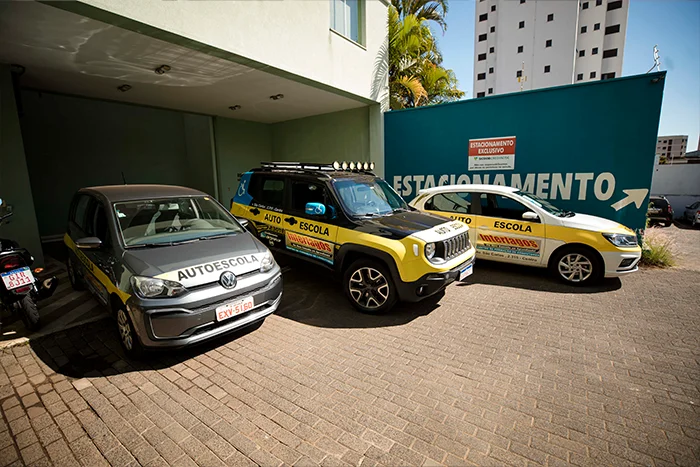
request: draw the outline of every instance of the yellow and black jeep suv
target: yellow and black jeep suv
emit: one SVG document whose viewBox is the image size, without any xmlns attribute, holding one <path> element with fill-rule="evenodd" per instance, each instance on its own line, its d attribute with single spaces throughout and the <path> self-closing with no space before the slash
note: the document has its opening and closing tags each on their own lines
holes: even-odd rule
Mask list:
<svg viewBox="0 0 700 467">
<path fill-rule="evenodd" d="M 341 277 L 345 293 L 356 308 L 365 312 L 380 312 L 389 310 L 398 300 L 415 302 L 438 292 L 455 280 L 463 280 L 472 273 L 475 251 L 469 240 L 467 224 L 413 209 L 382 179 L 372 174 L 368 163 L 336 163 L 332 165 L 291 163 L 262 163 L 261 167 L 242 174 L 237 192 L 232 201 L 231 214 L 249 220 L 249 229 L 275 252 L 285 252 L 331 269 Z"/>
</svg>

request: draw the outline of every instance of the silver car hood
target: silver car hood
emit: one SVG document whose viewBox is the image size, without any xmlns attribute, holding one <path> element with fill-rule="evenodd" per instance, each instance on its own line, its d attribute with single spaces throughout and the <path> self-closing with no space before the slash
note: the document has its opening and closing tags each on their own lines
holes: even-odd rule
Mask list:
<svg viewBox="0 0 700 467">
<path fill-rule="evenodd" d="M 260 261 L 268 249 L 261 244 L 249 233 L 245 232 L 240 234 L 216 239 L 199 241 L 177 245 L 147 248 L 127 249 L 123 255 L 123 261 L 135 275 L 160 278 L 179 282 L 186 287 L 196 286 L 217 281 L 223 272 L 230 271 L 237 275 L 244 274 L 260 268 Z"/>
</svg>

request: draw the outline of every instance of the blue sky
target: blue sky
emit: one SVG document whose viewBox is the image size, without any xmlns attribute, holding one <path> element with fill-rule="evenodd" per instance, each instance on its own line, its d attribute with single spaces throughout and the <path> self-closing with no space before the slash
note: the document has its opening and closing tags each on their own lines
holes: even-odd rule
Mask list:
<svg viewBox="0 0 700 467">
<path fill-rule="evenodd" d="M 665 87 L 659 134 L 689 134 L 688 150 L 696 149 L 700 127 L 700 0 L 673 1 L 665 0 L 631 0 L 623 65 L 623 76 L 646 73 L 653 64 L 653 45 L 658 45 L 662 62 L 661 69 L 668 72 Z M 451 0 L 449 4 L 450 10 L 447 17 L 448 28 L 444 36 L 439 29 L 431 26 L 438 40 L 444 59 L 444 65 L 454 70 L 460 83 L 460 88 L 467 93 L 466 98 L 472 98 L 473 76 L 474 20 L 475 0 Z"/>
</svg>

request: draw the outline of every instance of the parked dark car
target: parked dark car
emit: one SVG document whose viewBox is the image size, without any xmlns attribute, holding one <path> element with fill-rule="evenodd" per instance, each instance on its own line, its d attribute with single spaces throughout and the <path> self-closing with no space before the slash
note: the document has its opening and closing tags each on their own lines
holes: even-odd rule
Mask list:
<svg viewBox="0 0 700 467">
<path fill-rule="evenodd" d="M 672 207 L 668 200 L 662 196 L 651 196 L 648 204 L 647 217 L 649 220 L 649 225 L 660 224 L 667 227 L 673 224 L 673 216 L 674 215 Z"/>
</svg>

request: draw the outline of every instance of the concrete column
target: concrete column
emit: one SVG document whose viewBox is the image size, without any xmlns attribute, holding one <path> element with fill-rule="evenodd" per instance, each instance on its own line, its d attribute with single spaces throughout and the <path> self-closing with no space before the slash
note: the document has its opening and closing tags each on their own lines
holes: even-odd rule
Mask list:
<svg viewBox="0 0 700 467">
<path fill-rule="evenodd" d="M 369 117 L 368 121 L 369 125 L 369 160 L 375 163 L 375 168 L 374 173 L 380 177 L 384 177 L 385 164 L 384 161 L 384 117 L 381 104 L 377 104 L 369 106 Z"/>
<path fill-rule="evenodd" d="M 24 247 L 35 257 L 37 266 L 43 266 L 44 262 L 27 165 L 25 156 L 23 143 L 10 69 L 7 65 L 0 65 L 0 198 L 6 199 L 8 204 L 13 205 L 14 215 L 9 222 L 0 227 L 0 236 L 18 241 Z"/>
</svg>

